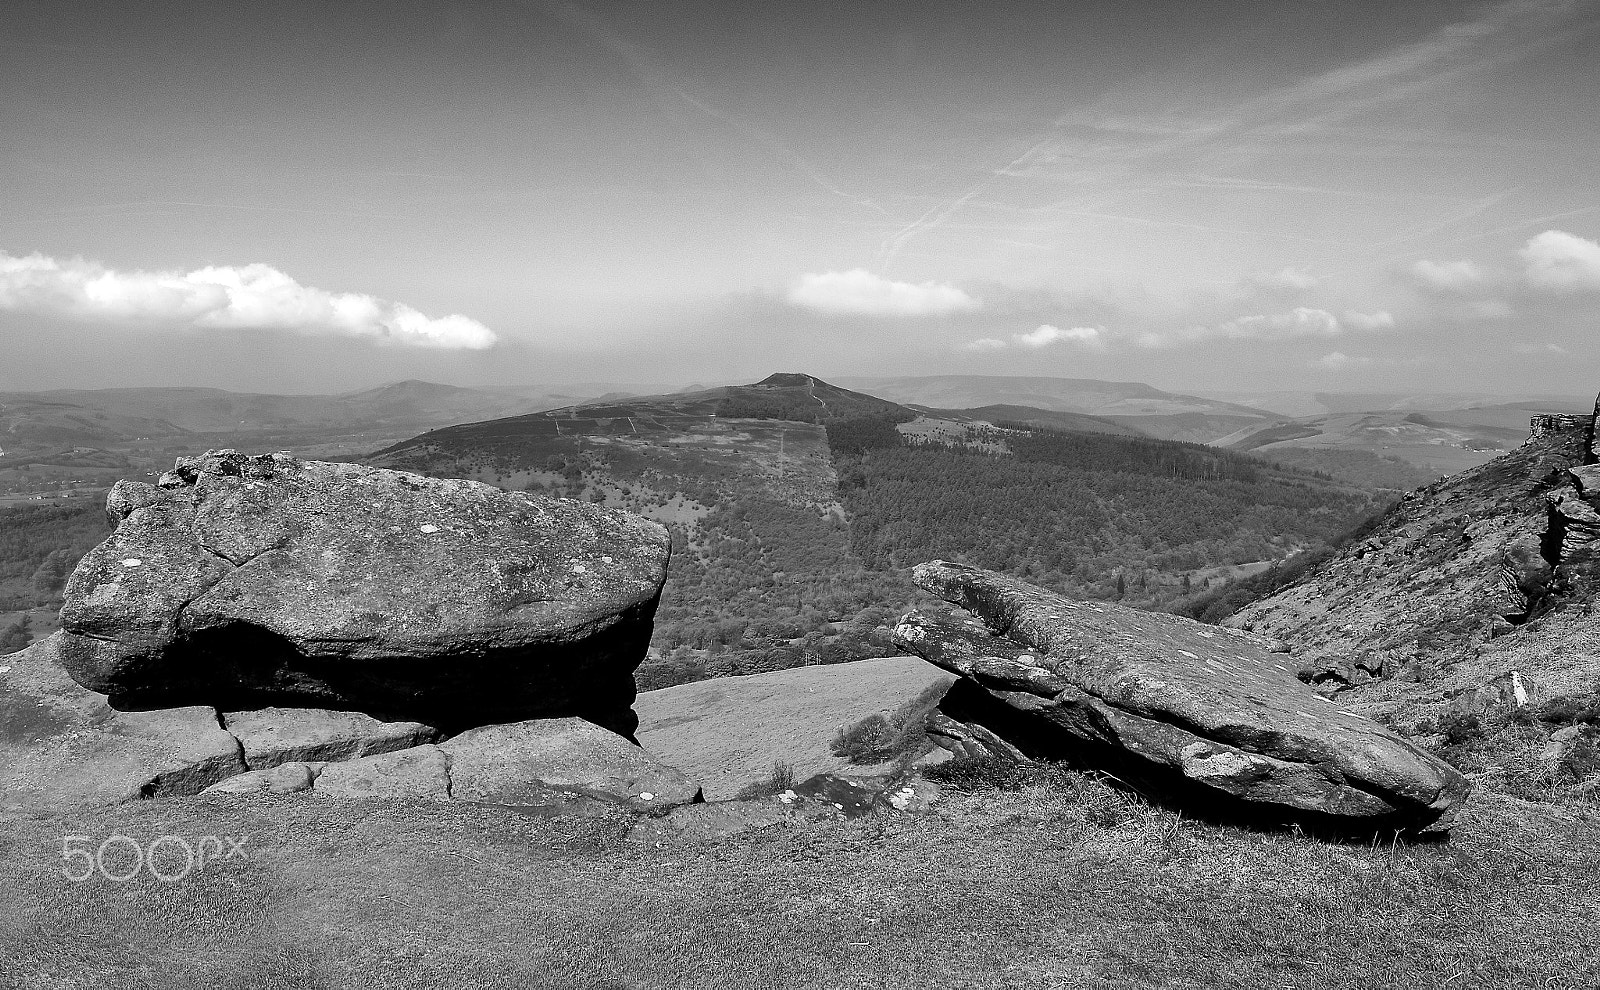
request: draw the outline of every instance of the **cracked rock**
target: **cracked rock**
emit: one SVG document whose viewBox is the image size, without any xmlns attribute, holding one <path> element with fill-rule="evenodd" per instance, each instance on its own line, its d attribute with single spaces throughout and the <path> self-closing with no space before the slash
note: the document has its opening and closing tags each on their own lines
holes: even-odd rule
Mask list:
<svg viewBox="0 0 1600 990">
<path fill-rule="evenodd" d="M 108 804 L 137 798 L 195 794 L 213 783 L 245 771 L 239 742 L 222 728 L 216 709 L 202 705 L 150 711 L 118 711 L 105 698 L 75 683 L 57 663 L 60 633 L 5 658 L 7 670 L 0 677 L 0 811 L 62 809 Z"/>
<path fill-rule="evenodd" d="M 579 715 L 632 735 L 632 670 L 644 655 L 671 545 L 663 527 L 623 512 L 460 480 L 443 480 L 356 465 L 297 460 L 284 454 L 250 456 L 226 450 L 183 459 L 155 485 L 121 481 L 106 500 L 117 531 L 83 559 L 68 583 L 63 611 L 62 663 L 80 685 L 142 707 L 202 703 L 239 710 L 287 704 L 364 712 L 389 720 L 416 721 L 451 731 L 491 722 Z"/>
<path fill-rule="evenodd" d="M 1471 787 L 1457 771 L 1381 726 L 1343 709 L 1296 680 L 1292 658 L 1227 631 L 1179 617 L 1110 604 L 1074 601 L 994 572 L 937 561 L 917 566 L 915 583 L 978 616 L 982 624 L 924 612 L 911 612 L 896 629 L 897 644 L 979 687 L 1005 707 L 985 728 L 1028 752 L 1052 742 L 1060 753 L 1089 764 L 1114 766 L 1120 779 L 1133 778 L 1199 810 L 1264 817 L 1270 821 L 1303 820 L 1336 827 L 1420 829 L 1444 827 Z"/>
</svg>

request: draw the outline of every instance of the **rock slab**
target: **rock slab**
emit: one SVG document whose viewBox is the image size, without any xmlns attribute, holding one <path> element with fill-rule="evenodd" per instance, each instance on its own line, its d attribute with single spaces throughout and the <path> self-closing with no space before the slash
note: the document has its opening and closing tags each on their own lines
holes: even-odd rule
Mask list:
<svg viewBox="0 0 1600 990">
<path fill-rule="evenodd" d="M 501 805 L 540 815 L 604 815 L 622 808 L 638 814 L 662 814 L 673 808 L 703 800 L 699 785 L 621 736 L 580 719 L 564 718 L 479 727 L 440 744 L 427 744 L 340 762 L 291 762 L 242 774 L 209 787 L 208 793 L 310 793 L 331 798 L 431 800 Z"/>
<path fill-rule="evenodd" d="M 149 711 L 117 711 L 105 696 L 88 690 L 72 680 L 57 662 L 61 637 L 58 633 L 16 654 L 0 656 L 0 811 L 57 810 L 112 803 L 143 797 L 191 794 L 245 770 L 240 743 L 222 727 L 216 709 L 200 705 Z"/>
<path fill-rule="evenodd" d="M 537 717 L 583 715 L 631 736 L 632 670 L 644 655 L 671 545 L 666 531 L 654 522 L 594 505 L 368 467 L 223 450 L 181 460 L 155 484 L 120 481 L 106 501 L 117 531 L 85 557 L 68 581 L 63 612 L 62 662 L 79 684 L 115 699 L 170 706 L 198 702 L 236 710 L 283 704 L 349 710 L 448 729 Z"/>
<path fill-rule="evenodd" d="M 1177 617 L 1102 603 L 1077 602 L 994 572 L 935 560 L 914 569 L 916 584 L 977 616 L 973 619 L 913 611 L 895 630 L 899 646 L 974 683 L 1013 710 L 1028 736 L 1056 733 L 1066 749 L 1116 753 L 1191 797 L 1214 797 L 1221 808 L 1338 824 L 1416 829 L 1443 827 L 1471 789 L 1468 781 L 1452 768 L 1368 719 L 1346 711 L 1296 680 L 1291 659 L 1264 640 Z"/>
<path fill-rule="evenodd" d="M 451 796 L 454 800 L 509 805 L 535 805 L 548 800 L 552 789 L 620 803 L 637 812 L 648 813 L 702 800 L 699 786 L 677 770 L 658 762 L 643 749 L 616 734 L 577 718 L 532 720 L 477 728 L 456 736 L 439 747 L 450 757 Z"/>
</svg>

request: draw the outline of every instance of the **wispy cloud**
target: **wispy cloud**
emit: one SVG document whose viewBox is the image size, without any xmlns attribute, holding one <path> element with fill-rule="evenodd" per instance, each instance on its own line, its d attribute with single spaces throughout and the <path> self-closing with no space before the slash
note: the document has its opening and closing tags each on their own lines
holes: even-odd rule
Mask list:
<svg viewBox="0 0 1600 990">
<path fill-rule="evenodd" d="M 431 319 L 410 306 L 359 293 L 336 293 L 305 286 L 270 265 L 214 266 L 188 271 L 120 272 L 84 259 L 59 260 L 39 254 L 14 256 L 0 251 L 0 309 L 131 327 L 180 327 L 206 329 L 278 330 L 366 338 L 399 345 L 455 349 L 483 349 L 496 344 L 496 335 L 482 324 L 459 314 Z"/>
<path fill-rule="evenodd" d="M 792 284 L 786 296 L 787 301 L 794 306 L 829 315 L 860 315 L 901 317 L 946 315 L 977 310 L 982 306 L 982 301 L 957 287 L 932 281 L 917 283 L 893 281 L 860 268 L 847 271 L 803 275 Z"/>
<path fill-rule="evenodd" d="M 974 352 L 988 352 L 1006 349 L 1009 345 L 1005 340 L 991 337 L 974 339 L 963 345 L 961 349 Z"/>
<path fill-rule="evenodd" d="M 1246 279 L 1249 284 L 1263 288 L 1283 290 L 1302 291 L 1313 288 L 1320 284 L 1321 279 L 1303 270 L 1292 267 L 1286 267 L 1276 271 L 1257 273 Z"/>
<path fill-rule="evenodd" d="M 813 184 L 831 194 L 886 216 L 890 212 L 871 198 L 844 190 L 828 178 L 818 167 L 766 130 L 698 98 L 661 71 L 645 50 L 622 37 L 601 19 L 574 3 L 545 1 L 541 5 L 549 15 L 564 24 L 585 34 L 603 49 L 614 55 L 657 104 L 665 106 L 683 104 L 733 129 L 774 154 L 780 164 L 798 172 Z"/>
<path fill-rule="evenodd" d="M 1459 294 L 1477 289 L 1488 281 L 1488 276 L 1481 267 L 1471 260 L 1465 260 L 1443 263 L 1422 259 L 1411 265 L 1410 273 L 1420 286 L 1433 292 Z"/>
</svg>

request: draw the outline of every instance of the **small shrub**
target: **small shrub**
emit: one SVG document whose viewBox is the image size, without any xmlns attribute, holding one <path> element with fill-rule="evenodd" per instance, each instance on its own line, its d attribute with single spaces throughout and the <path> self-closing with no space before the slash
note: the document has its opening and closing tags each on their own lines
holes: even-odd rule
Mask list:
<svg viewBox="0 0 1600 990">
<path fill-rule="evenodd" d="M 928 714 L 936 708 L 945 693 L 954 682 L 953 678 L 942 678 L 928 686 L 893 712 L 870 715 L 853 725 L 841 728 L 830 743 L 830 752 L 857 765 L 869 765 L 895 760 L 909 762 L 928 750 L 932 744 L 927 740 L 926 723 Z"/>
<path fill-rule="evenodd" d="M 1582 723 L 1600 724 L 1600 692 L 1554 698 L 1538 707 L 1537 715 L 1540 720 L 1553 725 L 1564 726 Z"/>
<path fill-rule="evenodd" d="M 969 792 L 989 790 L 1014 791 L 1041 781 L 1037 764 L 1028 764 L 994 756 L 972 757 L 961 756 L 927 768 L 923 772 L 924 776 L 950 789 Z"/>
<path fill-rule="evenodd" d="M 738 791 L 736 797 L 740 799 L 756 799 L 780 794 L 793 788 L 796 775 L 794 765 L 779 761 L 774 763 L 770 774 L 767 778 L 747 784 Z"/>
<path fill-rule="evenodd" d="M 1477 715 L 1455 711 L 1451 711 L 1439 719 L 1439 732 L 1443 734 L 1448 745 L 1458 746 L 1482 739 L 1485 733 L 1482 721 Z"/>
<path fill-rule="evenodd" d="M 842 727 L 830 743 L 830 750 L 836 756 L 845 758 L 856 764 L 868 764 L 881 762 L 887 759 L 896 734 L 896 729 L 883 714 L 873 714 L 850 726 Z"/>
<path fill-rule="evenodd" d="M 1557 766 L 1558 772 L 1574 781 L 1580 782 L 1600 773 L 1600 747 L 1594 739 L 1585 737 L 1573 741 L 1560 760 Z"/>
</svg>

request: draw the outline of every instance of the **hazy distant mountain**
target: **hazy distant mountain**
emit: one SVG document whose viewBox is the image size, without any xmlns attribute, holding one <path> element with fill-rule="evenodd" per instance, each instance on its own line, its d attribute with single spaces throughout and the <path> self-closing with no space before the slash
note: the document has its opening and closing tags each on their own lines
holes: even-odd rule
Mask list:
<svg viewBox="0 0 1600 990">
<path fill-rule="evenodd" d="M 1495 406 L 1530 408 L 1551 412 L 1586 411 L 1593 398 L 1561 395 L 1521 396 L 1491 393 L 1328 392 L 1304 390 L 1205 390 L 1202 394 L 1211 399 L 1250 406 L 1291 417 L 1306 417 L 1333 414 L 1378 411 L 1408 411 L 1451 410 Z"/>
<path fill-rule="evenodd" d="M 578 386 L 558 393 L 531 389 L 475 389 L 408 379 L 364 390 L 332 395 L 288 395 L 233 392 L 214 388 L 166 387 L 0 393 L 0 429 L 17 439 L 27 438 L 47 442 L 106 442 L 187 432 L 206 433 L 314 429 L 358 430 L 385 427 L 416 429 L 509 416 L 591 400 L 609 390 L 615 398 L 628 394 L 604 388 L 593 392 Z"/>
<path fill-rule="evenodd" d="M 1478 408 L 1417 411 L 1371 411 L 1310 416 L 1258 427 L 1246 427 L 1214 441 L 1215 446 L 1255 453 L 1269 458 L 1282 449 L 1339 450 L 1367 451 L 1429 468 L 1439 476 L 1479 465 L 1522 444 L 1529 435 L 1529 420 L 1542 408 L 1505 405 Z"/>
<path fill-rule="evenodd" d="M 1143 383 L 1064 378 L 951 375 L 947 376 L 840 379 L 848 385 L 907 404 L 940 409 L 972 409 L 995 406 L 1018 406 L 1093 417 L 1135 433 L 1162 439 L 1204 443 L 1248 427 L 1262 426 L 1282 419 L 1280 415 L 1248 406 L 1191 395 L 1166 392 Z M 1067 425 L 1069 429 L 1093 428 Z"/>
<path fill-rule="evenodd" d="M 1268 419 L 1277 418 L 1258 408 L 1194 396 L 1166 392 L 1142 383 L 1069 378 L 950 375 L 925 377 L 839 378 L 840 383 L 902 403 L 944 408 L 970 408 L 997 404 L 1018 405 L 1104 417 L 1119 416 L 1151 416 L 1196 413 L 1218 414 Z"/>
</svg>

